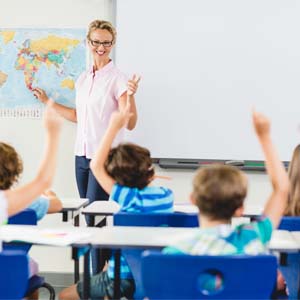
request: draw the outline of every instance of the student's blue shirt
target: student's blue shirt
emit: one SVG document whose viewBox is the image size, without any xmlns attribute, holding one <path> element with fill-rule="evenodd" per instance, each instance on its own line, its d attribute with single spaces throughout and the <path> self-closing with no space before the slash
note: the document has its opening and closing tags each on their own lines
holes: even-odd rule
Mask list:
<svg viewBox="0 0 300 300">
<path fill-rule="evenodd" d="M 233 228 L 230 224 L 225 224 L 209 228 L 203 229 L 200 227 L 198 232 L 191 236 L 178 240 L 172 245 L 163 249 L 163 253 L 170 254 L 212 255 L 232 255 L 245 254 L 254 255 L 268 253 L 267 245 L 271 238 L 273 227 L 270 219 L 264 216 L 261 216 L 255 221 L 248 224 L 243 224 Z M 200 278 L 202 287 L 208 292 L 213 292 L 219 289 L 223 285 L 222 276 L 218 275 L 209 275 Z"/>
<path fill-rule="evenodd" d="M 31 205 L 27 207 L 31 209 L 32 209 L 36 212 L 38 221 L 42 219 L 47 213 L 49 208 L 49 200 L 47 197 L 41 196 L 40 195 L 33 203 L 32 201 Z"/>
<path fill-rule="evenodd" d="M 148 186 L 140 190 L 136 188 L 131 188 L 115 184 L 113 188 L 110 196 L 110 200 L 117 202 L 121 207 L 121 211 L 126 212 L 130 212 L 137 213 L 135 212 L 148 213 L 162 213 L 173 212 L 173 207 L 174 197 L 173 193 L 170 189 L 162 187 Z M 124 279 L 133 278 L 129 267 L 124 257 L 121 256 L 120 278 Z M 108 270 L 108 275 L 110 278 L 114 278 L 114 260 L 112 257 L 109 261 Z"/>
</svg>

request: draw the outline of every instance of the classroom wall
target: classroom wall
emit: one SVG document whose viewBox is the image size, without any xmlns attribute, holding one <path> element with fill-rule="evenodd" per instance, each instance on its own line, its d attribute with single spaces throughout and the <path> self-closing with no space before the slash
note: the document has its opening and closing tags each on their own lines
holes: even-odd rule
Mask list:
<svg viewBox="0 0 300 300">
<path fill-rule="evenodd" d="M 49 6 L 49 2 L 38 0 L 29 0 L 25 1 L 13 0 L 6 1 L 0 0 L 0 6 L 6 8 L 0 10 L 0 27 L 54 27 L 86 27 L 93 18 L 101 18 L 113 20 L 112 0 L 52 0 Z M 44 133 L 41 120 L 21 119 L 0 119 L 0 139 L 9 142 L 14 145 L 23 158 L 25 170 L 21 182 L 26 182 L 34 176 L 43 148 Z M 59 152 L 59 163 L 53 187 L 58 194 L 65 197 L 77 197 L 77 192 L 74 174 L 74 164 L 73 147 L 75 135 L 76 125 L 66 121 L 64 125 Z M 42 247 L 34 246 L 31 251 L 32 256 L 39 262 L 41 272 L 73 272 L 73 266 L 70 249 L 51 247 Z M 172 180 L 157 180 L 157 184 L 166 185 L 174 190 L 176 202 L 184 202 L 188 200 L 188 196 L 191 189 L 191 183 L 194 172 L 193 170 L 166 170 L 156 167 L 157 174 L 171 176 Z M 247 201 L 258 204 L 264 202 L 270 189 L 266 176 L 262 173 L 249 173 L 250 185 L 249 194 Z M 39 225 L 46 227 L 62 226 L 61 214 L 46 217 Z M 72 226 L 72 224 L 63 224 L 67 226 Z M 137 102 L 140 97 L 137 93 Z"/>
</svg>

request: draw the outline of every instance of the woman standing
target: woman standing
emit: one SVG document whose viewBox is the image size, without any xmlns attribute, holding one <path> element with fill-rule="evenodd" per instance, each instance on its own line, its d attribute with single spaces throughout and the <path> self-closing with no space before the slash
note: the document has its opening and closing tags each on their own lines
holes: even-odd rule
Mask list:
<svg viewBox="0 0 300 300">
<path fill-rule="evenodd" d="M 75 157 L 76 179 L 79 192 L 81 198 L 87 198 L 92 202 L 96 200 L 107 200 L 108 196 L 96 180 L 91 171 L 89 165 L 98 144 L 107 128 L 111 113 L 116 110 L 122 110 L 125 106 L 128 97 L 133 115 L 126 129 L 132 130 L 135 126 L 137 121 L 137 114 L 134 96 L 137 89 L 139 79 L 135 76 L 127 82 L 127 78 L 121 72 L 114 64 L 110 57 L 111 51 L 116 41 L 116 32 L 113 26 L 108 21 L 95 20 L 89 26 L 87 37 L 89 47 L 93 60 L 93 65 L 87 70 L 80 75 L 76 83 L 76 109 L 70 108 L 57 103 L 53 104 L 54 109 L 65 118 L 73 122 L 77 122 L 77 133 L 75 147 Z M 44 103 L 48 103 L 49 99 L 45 91 L 39 88 L 34 88 L 34 96 Z M 122 140 L 123 132 L 115 139 L 115 145 Z"/>
<path fill-rule="evenodd" d="M 107 128 L 112 112 L 124 109 L 128 100 L 130 104 L 132 116 L 126 128 L 131 130 L 135 127 L 137 120 L 137 114 L 134 96 L 137 89 L 140 78 L 133 76 L 132 80 L 127 80 L 126 76 L 116 67 L 110 57 L 110 53 L 116 41 L 116 31 L 110 22 L 99 20 L 91 22 L 88 29 L 87 40 L 93 61 L 93 65 L 79 76 L 76 82 L 76 108 L 70 108 L 57 103 L 52 104 L 53 108 L 66 119 L 71 121 L 77 123 L 77 133 L 75 147 L 75 160 L 76 180 L 79 193 L 81 198 L 88 198 L 90 203 L 96 200 L 107 200 L 109 196 L 102 188 L 95 178 L 90 168 L 90 163 L 98 144 Z M 50 100 L 45 91 L 37 87 L 33 91 L 35 97 L 45 104 Z M 102 268 L 106 256 L 103 252 L 101 264 L 93 252 L 92 259 L 93 274 L 97 272 L 99 268 Z M 122 141 L 124 132 L 122 132 L 115 138 L 114 145 Z M 89 218 L 87 222 L 89 225 Z"/>
</svg>

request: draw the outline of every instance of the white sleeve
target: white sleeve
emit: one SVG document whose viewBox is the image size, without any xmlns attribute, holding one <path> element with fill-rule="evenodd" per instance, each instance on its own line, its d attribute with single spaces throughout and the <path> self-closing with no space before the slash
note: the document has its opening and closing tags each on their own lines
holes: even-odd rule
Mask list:
<svg viewBox="0 0 300 300">
<path fill-rule="evenodd" d="M 8 218 L 8 205 L 7 200 L 3 191 L 0 191 L 0 225 L 2 225 L 6 223 Z"/>
</svg>

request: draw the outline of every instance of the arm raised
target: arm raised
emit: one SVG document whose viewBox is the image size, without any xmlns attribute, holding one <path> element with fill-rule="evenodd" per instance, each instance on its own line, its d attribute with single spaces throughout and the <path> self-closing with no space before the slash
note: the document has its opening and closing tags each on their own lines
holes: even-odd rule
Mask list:
<svg viewBox="0 0 300 300">
<path fill-rule="evenodd" d="M 56 167 L 58 145 L 59 141 L 59 135 L 62 122 L 61 118 L 50 105 L 47 105 L 44 116 L 44 124 L 46 131 L 46 142 L 45 151 L 36 176 L 32 181 L 24 185 L 13 190 L 8 190 L 4 191 L 6 198 L 8 202 L 8 215 L 12 215 L 19 212 L 25 208 L 34 200 L 43 193 L 43 191 L 50 187 L 53 179 Z"/>
<path fill-rule="evenodd" d="M 272 190 L 271 194 L 268 199 L 264 209 L 264 214 L 270 218 L 274 227 L 277 228 L 284 213 L 288 198 L 289 188 L 289 182 L 287 173 L 282 163 L 279 158 L 270 136 L 270 122 L 263 114 L 253 111 L 253 123 L 257 136 L 262 148 L 265 158 L 265 163 L 268 175 L 272 185 Z"/>
<path fill-rule="evenodd" d="M 130 109 L 130 104 L 128 101 L 124 109 L 117 112 L 114 112 L 111 116 L 110 122 L 108 127 L 92 160 L 90 164 L 90 167 L 93 173 L 97 180 L 105 191 L 106 191 L 109 195 L 115 182 L 115 180 L 108 175 L 105 169 L 105 162 L 107 158 L 112 145 L 113 141 L 120 129 L 127 125 L 129 121 L 132 116 L 132 113 Z"/>
</svg>

